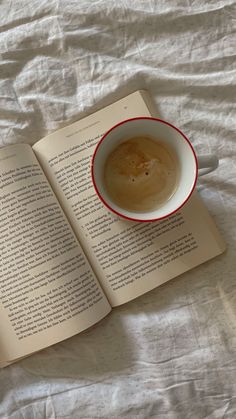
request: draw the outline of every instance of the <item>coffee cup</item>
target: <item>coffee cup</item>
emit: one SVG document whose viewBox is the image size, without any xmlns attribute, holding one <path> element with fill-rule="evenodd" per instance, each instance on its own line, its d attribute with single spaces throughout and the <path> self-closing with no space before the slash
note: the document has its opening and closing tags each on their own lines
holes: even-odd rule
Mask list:
<svg viewBox="0 0 236 419">
<path fill-rule="evenodd" d="M 105 206 L 114 213 L 126 219 L 135 221 L 146 222 L 157 221 L 169 216 L 179 210 L 190 198 L 195 188 L 198 177 L 211 172 L 218 167 L 218 158 L 214 155 L 205 155 L 197 156 L 190 141 L 181 130 L 168 122 L 158 118 L 146 117 L 139 117 L 123 121 L 108 130 L 98 144 L 93 155 L 91 168 L 94 187 L 99 197 Z M 173 179 L 174 174 L 176 178 L 174 186 L 169 194 L 165 194 L 165 190 L 160 191 L 160 181 L 164 185 L 171 184 L 168 179 Z M 114 182 L 110 182 L 111 188 L 109 192 L 109 177 L 111 172 L 105 172 L 109 161 L 111 168 L 113 163 L 117 165 L 113 174 Z M 148 208 L 143 198 L 142 193 L 147 195 L 147 191 L 154 196 L 148 196 L 149 202 L 151 198 L 154 204 Z M 112 192 L 112 187 L 117 188 L 118 194 L 122 195 L 123 200 L 115 199 Z M 137 202 L 137 206 L 132 205 L 133 196 Z M 158 149 L 162 158 L 158 159 Z M 163 176 L 168 173 L 169 178 Z M 132 194 L 132 188 L 136 188 Z M 126 189 L 126 195 L 122 194 Z"/>
</svg>

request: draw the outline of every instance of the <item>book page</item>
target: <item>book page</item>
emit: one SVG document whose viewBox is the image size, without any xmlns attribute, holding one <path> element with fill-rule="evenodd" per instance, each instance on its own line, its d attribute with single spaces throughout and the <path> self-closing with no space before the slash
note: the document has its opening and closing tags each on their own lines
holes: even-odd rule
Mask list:
<svg viewBox="0 0 236 419">
<path fill-rule="evenodd" d="M 125 119 L 140 116 L 150 116 L 149 109 L 144 100 L 143 96 L 140 92 L 136 92 L 82 120 L 47 137 L 35 144 L 34 150 L 63 208 L 71 222 L 74 230 L 83 247 L 112 306 L 122 304 L 140 295 L 222 252 L 224 245 L 216 228 L 204 206 L 196 194 L 182 210 L 168 218 L 154 223 L 140 223 L 124 220 L 116 216 L 104 207 L 94 190 L 91 178 L 91 159 L 96 145 L 103 134 L 115 124 Z"/>
<path fill-rule="evenodd" d="M 50 186 L 30 146 L 21 144 L 4 148 L 0 150 L 0 312 L 0 362 L 4 363 L 18 358 L 64 339 L 89 327 L 107 314 L 111 310 L 108 302 Z"/>
</svg>

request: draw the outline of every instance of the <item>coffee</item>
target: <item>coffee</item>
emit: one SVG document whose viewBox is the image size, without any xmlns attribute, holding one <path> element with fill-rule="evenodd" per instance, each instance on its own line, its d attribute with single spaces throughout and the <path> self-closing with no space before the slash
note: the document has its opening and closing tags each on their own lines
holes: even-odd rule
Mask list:
<svg viewBox="0 0 236 419">
<path fill-rule="evenodd" d="M 140 212 L 155 210 L 165 203 L 173 195 L 177 188 L 179 179 L 179 167 L 177 158 L 174 152 L 171 148 L 167 147 L 164 143 L 145 136 L 141 136 L 128 139 L 115 148 L 110 154 L 106 160 L 104 170 L 104 179 L 106 190 L 112 201 L 120 207 L 127 210 Z"/>
</svg>

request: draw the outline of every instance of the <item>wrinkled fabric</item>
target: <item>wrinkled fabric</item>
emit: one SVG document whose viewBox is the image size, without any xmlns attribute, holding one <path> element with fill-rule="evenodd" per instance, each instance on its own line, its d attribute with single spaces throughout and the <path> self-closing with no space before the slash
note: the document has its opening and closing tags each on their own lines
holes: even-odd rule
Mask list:
<svg viewBox="0 0 236 419">
<path fill-rule="evenodd" d="M 228 0 L 132 0 L 98 0 L 0 1 L 0 146 L 19 142 L 32 144 L 47 134 L 86 115 L 135 90 L 145 88 L 150 92 L 160 116 L 180 127 L 190 139 L 199 153 L 217 153 L 220 159 L 220 169 L 199 181 L 199 191 L 229 247 L 226 253 L 122 307 L 116 309 L 105 319 L 89 330 L 0 371 L 0 417 L 14 419 L 92 418 L 225 419 L 236 419 L 236 291 L 236 198 L 235 87 L 235 2 Z"/>
</svg>

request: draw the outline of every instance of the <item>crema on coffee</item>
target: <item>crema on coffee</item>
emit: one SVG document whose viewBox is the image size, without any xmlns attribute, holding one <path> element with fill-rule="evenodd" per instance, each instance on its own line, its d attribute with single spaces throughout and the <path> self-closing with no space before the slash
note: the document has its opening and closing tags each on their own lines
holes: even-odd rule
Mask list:
<svg viewBox="0 0 236 419">
<path fill-rule="evenodd" d="M 178 185 L 179 177 L 179 166 L 177 158 L 173 150 L 164 144 L 166 143 L 144 136 L 130 138 L 124 141 L 115 148 L 106 159 L 104 170 L 104 181 L 107 192 L 113 202 L 124 209 L 139 212 L 155 210 L 165 203 L 174 193 Z"/>
</svg>

